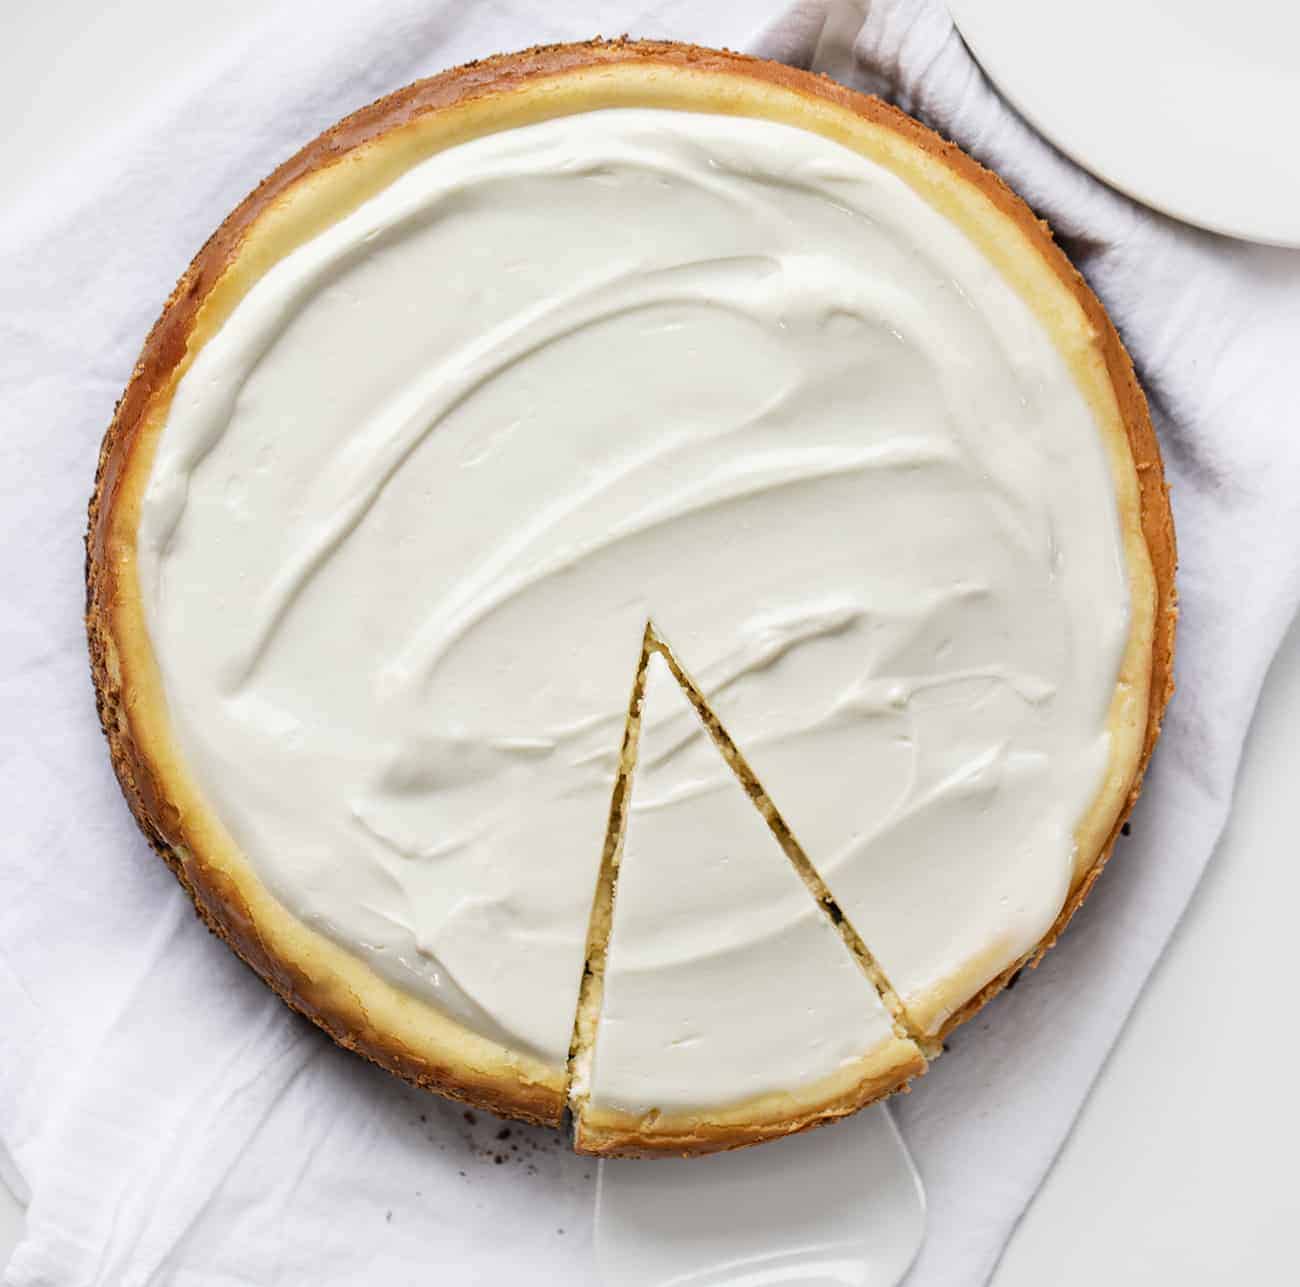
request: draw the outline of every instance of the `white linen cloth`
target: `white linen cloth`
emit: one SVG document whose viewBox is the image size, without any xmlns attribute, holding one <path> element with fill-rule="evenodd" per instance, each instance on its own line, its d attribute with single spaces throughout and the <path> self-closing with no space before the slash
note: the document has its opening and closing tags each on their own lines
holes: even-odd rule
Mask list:
<svg viewBox="0 0 1300 1287">
<path fill-rule="evenodd" d="M 25 1235 L 4 1280 L 15 1287 L 593 1282 L 590 1231 L 594 1166 L 567 1153 L 555 1133 L 516 1128 L 408 1088 L 338 1049 L 287 1010 L 196 922 L 179 887 L 136 832 L 116 789 L 94 715 L 81 624 L 82 531 L 98 443 L 148 326 L 186 262 L 221 216 L 285 155 L 348 110 L 421 75 L 504 47 L 625 30 L 737 46 L 777 4 L 601 3 L 471 5 L 405 0 L 335 8 L 292 0 L 212 50 L 182 82 L 159 85 L 148 114 L 103 137 L 0 214 L 0 484 L 4 587 L 0 600 L 4 853 L 0 874 L 0 1132 L 12 1177 L 31 1198 Z M 1179 690 L 1133 831 L 1074 927 L 1042 968 L 955 1036 L 954 1049 L 897 1109 L 931 1195 L 931 1232 L 912 1287 L 982 1283 L 1054 1154 L 1195 883 L 1223 825 L 1244 734 L 1269 660 L 1300 599 L 1300 424 L 1293 358 L 1300 352 L 1300 254 L 1238 245 L 1155 217 L 1092 181 L 1044 144 L 989 89 L 937 4 L 871 2 L 865 9 L 804 3 L 766 29 L 759 50 L 888 94 L 1001 172 L 1053 225 L 1116 319 L 1150 394 L 1171 478 L 1182 554 Z"/>
</svg>

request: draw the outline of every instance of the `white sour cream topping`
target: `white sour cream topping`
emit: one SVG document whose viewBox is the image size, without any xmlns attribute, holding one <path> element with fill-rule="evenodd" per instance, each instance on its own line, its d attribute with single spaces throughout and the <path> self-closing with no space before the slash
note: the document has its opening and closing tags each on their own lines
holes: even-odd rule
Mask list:
<svg viewBox="0 0 1300 1287">
<path fill-rule="evenodd" d="M 569 1040 L 627 699 L 648 617 L 677 650 L 905 1002 L 942 994 L 946 1013 L 1037 940 L 1059 912 L 1072 872 L 1073 829 L 1100 785 L 1108 754 L 1107 717 L 1127 628 L 1127 594 L 1115 504 L 1102 444 L 1088 408 L 1040 323 L 963 234 L 884 168 L 824 138 L 768 121 L 656 110 L 605 110 L 473 140 L 426 161 L 266 273 L 197 356 L 177 388 L 144 501 L 137 554 L 142 593 L 178 744 L 196 780 L 269 889 L 297 916 L 476 1030 L 562 1063 Z M 758 955 L 769 940 L 741 875 L 727 902 L 701 888 L 700 924 Z M 781 1047 L 781 1013 L 752 1015 Z M 663 972 L 675 969 L 675 938 L 664 936 Z"/>
<path fill-rule="evenodd" d="M 635 1112 L 648 1106 L 667 1111 L 710 1108 L 817 1082 L 893 1040 L 892 1020 L 847 946 L 808 892 L 758 810 L 719 753 L 662 658 L 652 653 L 647 674 L 639 754 L 632 785 L 598 1031 L 586 1090 L 595 1106 Z M 717 913 L 734 905 L 744 916 Z"/>
</svg>

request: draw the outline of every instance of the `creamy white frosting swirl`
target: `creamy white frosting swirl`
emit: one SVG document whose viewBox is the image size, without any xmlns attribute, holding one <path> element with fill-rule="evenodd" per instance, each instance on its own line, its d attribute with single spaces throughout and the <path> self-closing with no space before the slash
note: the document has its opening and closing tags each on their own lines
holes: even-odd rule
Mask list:
<svg viewBox="0 0 1300 1287">
<path fill-rule="evenodd" d="M 1059 911 L 1072 875 L 1073 829 L 1100 785 L 1109 747 L 1106 720 L 1127 629 L 1126 583 L 1112 485 L 1093 416 L 1040 323 L 966 237 L 887 170 L 826 139 L 770 121 L 655 110 L 603 110 L 482 137 L 431 158 L 269 270 L 198 354 L 178 386 L 142 507 L 137 568 L 177 741 L 197 781 L 266 884 L 294 914 L 478 1031 L 562 1063 L 568 1046 L 627 695 L 649 617 L 702 687 L 903 999 L 945 1014 L 1039 938 Z M 698 922 L 743 942 L 745 898 L 724 906 L 703 897 Z"/>
</svg>

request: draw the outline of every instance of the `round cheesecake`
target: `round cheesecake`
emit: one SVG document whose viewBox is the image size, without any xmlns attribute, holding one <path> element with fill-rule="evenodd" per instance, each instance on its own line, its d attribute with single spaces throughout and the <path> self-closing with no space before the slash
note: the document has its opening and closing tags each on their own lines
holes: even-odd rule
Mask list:
<svg viewBox="0 0 1300 1287">
<path fill-rule="evenodd" d="M 346 1045 L 412 1082 L 507 1115 L 556 1125 L 571 1111 L 580 1150 L 616 1154 L 700 1153 L 776 1137 L 833 1119 L 907 1085 L 941 1049 L 944 1037 L 1050 946 L 1091 887 L 1136 796 L 1172 684 L 1174 538 L 1158 449 L 1132 366 L 1103 310 L 1039 221 L 997 178 L 905 115 L 817 76 L 727 53 L 653 42 L 597 42 L 496 57 L 411 86 L 341 122 L 280 168 L 233 212 L 198 255 L 156 323 L 103 444 L 87 539 L 88 634 L 101 716 L 127 802 L 206 920 L 286 1001 Z"/>
</svg>

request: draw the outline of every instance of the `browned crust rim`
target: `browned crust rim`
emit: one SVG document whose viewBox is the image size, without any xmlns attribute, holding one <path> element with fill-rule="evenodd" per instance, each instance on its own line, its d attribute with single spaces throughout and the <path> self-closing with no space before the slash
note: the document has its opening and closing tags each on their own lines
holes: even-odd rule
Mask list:
<svg viewBox="0 0 1300 1287">
<path fill-rule="evenodd" d="M 344 1045 L 413 1083 L 524 1120 L 558 1123 L 563 1110 L 563 1090 L 526 1082 L 507 1087 L 452 1060 L 438 1061 L 418 1056 L 372 1024 L 359 1002 L 305 975 L 292 961 L 279 958 L 265 943 L 235 883 L 194 855 L 185 819 L 170 799 L 134 733 L 131 694 L 123 690 L 111 609 L 118 595 L 118 571 L 112 546 L 113 517 L 143 421 L 183 359 L 200 306 L 236 257 L 248 232 L 267 209 L 301 180 L 382 134 L 452 105 L 511 93 L 534 82 L 593 67 L 628 62 L 733 75 L 774 85 L 808 99 L 822 99 L 903 137 L 975 186 L 1014 223 L 1079 303 L 1094 330 L 1119 406 L 1137 471 L 1142 528 L 1155 576 L 1156 599 L 1146 731 L 1136 772 L 1114 828 L 1042 942 L 996 977 L 945 1023 L 945 1033 L 977 1012 L 1025 964 L 1036 964 L 1080 907 L 1105 863 L 1137 796 L 1170 693 L 1176 616 L 1174 532 L 1158 445 L 1131 361 L 1100 303 L 1053 240 L 1050 231 L 1003 182 L 951 144 L 890 106 L 848 90 L 827 78 L 750 57 L 682 44 L 618 40 L 539 47 L 474 63 L 409 86 L 349 116 L 314 140 L 262 182 L 224 221 L 183 274 L 148 337 L 101 447 L 86 536 L 87 632 L 98 709 L 122 791 L 144 834 L 185 887 L 203 920 L 289 1004 Z"/>
<path fill-rule="evenodd" d="M 726 1151 L 812 1130 L 840 1119 L 896 1093 L 908 1093 L 911 1080 L 925 1072 L 927 1062 L 911 1041 L 896 1040 L 871 1060 L 872 1067 L 843 1092 L 818 1096 L 815 1103 L 771 1104 L 744 1120 L 744 1105 L 716 1115 L 687 1113 L 635 1115 L 608 1108 L 586 1107 L 575 1121 L 575 1149 L 582 1154 L 605 1157 L 697 1156 Z"/>
</svg>

